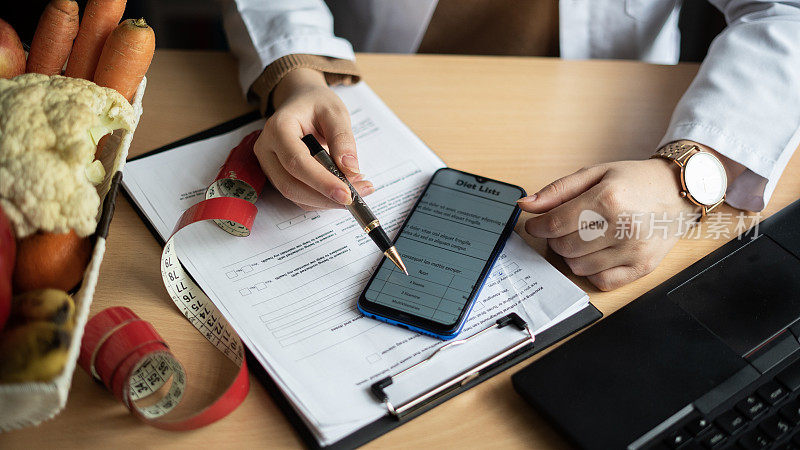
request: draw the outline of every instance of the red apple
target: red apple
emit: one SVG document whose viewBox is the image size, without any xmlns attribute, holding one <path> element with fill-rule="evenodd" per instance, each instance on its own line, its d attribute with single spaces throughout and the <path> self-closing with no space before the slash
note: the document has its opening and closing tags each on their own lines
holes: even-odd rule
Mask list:
<svg viewBox="0 0 800 450">
<path fill-rule="evenodd" d="M 12 286 L 11 279 L 15 264 L 16 254 L 16 243 L 12 226 L 0 206 L 0 330 L 2 330 L 8 317 L 10 311 L 12 294 Z"/>
<path fill-rule="evenodd" d="M 2 331 L 6 323 L 10 313 L 12 296 L 12 291 L 11 280 L 4 277 L 5 276 L 0 275 L 0 331 Z"/>
<path fill-rule="evenodd" d="M 12 78 L 25 72 L 25 67 L 26 63 L 25 54 L 22 44 L 15 30 L 4 20 L 0 19 L 0 78 Z"/>
</svg>

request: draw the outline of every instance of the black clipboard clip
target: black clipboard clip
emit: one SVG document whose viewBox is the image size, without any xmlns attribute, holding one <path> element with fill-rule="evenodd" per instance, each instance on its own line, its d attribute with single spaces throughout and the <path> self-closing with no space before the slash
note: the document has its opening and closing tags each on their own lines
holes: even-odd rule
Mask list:
<svg viewBox="0 0 800 450">
<path fill-rule="evenodd" d="M 439 348 L 429 356 L 421 361 L 393 375 L 384 378 L 372 384 L 370 389 L 374 397 L 380 402 L 385 404 L 389 414 L 400 420 L 410 415 L 455 389 L 465 385 L 480 376 L 482 371 L 527 346 L 535 343 L 535 337 L 527 323 L 517 313 L 511 313 L 497 319 L 495 323 L 466 338 L 452 341 Z M 397 378 L 430 361 L 438 354 L 449 348 L 465 344 L 494 329 L 502 328 L 512 324 L 526 335 L 520 340 L 494 355 L 465 370 L 415 397 L 399 405 L 391 404 L 385 388 L 393 384 Z"/>
</svg>

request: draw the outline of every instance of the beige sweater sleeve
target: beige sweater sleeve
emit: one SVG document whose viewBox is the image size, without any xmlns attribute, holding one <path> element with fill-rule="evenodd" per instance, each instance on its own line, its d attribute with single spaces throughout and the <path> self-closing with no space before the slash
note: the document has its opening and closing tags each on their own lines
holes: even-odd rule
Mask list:
<svg viewBox="0 0 800 450">
<path fill-rule="evenodd" d="M 293 70 L 299 68 L 308 68 L 321 71 L 325 76 L 326 82 L 330 85 L 347 85 L 357 83 L 360 79 L 360 73 L 354 61 L 307 54 L 292 54 L 277 59 L 265 68 L 261 75 L 256 79 L 250 88 L 249 93 L 250 98 L 258 101 L 260 110 L 263 115 L 272 107 L 270 99 L 273 90 L 283 77 Z"/>
</svg>

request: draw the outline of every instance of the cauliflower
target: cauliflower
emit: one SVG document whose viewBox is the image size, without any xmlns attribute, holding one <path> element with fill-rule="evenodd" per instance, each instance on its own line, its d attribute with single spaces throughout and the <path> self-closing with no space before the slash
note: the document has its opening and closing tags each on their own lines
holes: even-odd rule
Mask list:
<svg viewBox="0 0 800 450">
<path fill-rule="evenodd" d="M 0 204 L 13 224 L 18 239 L 40 230 L 51 232 L 66 232 L 73 229 L 80 236 L 91 235 L 95 230 L 100 201 L 95 185 L 102 181 L 104 174 L 100 162 L 94 160 L 97 141 L 106 134 L 119 129 L 132 130 L 136 120 L 131 106 L 124 97 L 112 89 L 101 87 L 87 80 L 37 74 L 24 74 L 11 79 L 0 79 Z"/>
</svg>

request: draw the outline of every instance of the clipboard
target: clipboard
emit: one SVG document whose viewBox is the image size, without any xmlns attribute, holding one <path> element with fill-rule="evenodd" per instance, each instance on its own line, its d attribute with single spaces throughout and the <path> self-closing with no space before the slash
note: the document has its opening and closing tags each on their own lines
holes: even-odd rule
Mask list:
<svg viewBox="0 0 800 450">
<path fill-rule="evenodd" d="M 497 319 L 495 323 L 482 330 L 478 334 L 507 326 L 517 327 L 521 333 L 520 341 L 509 347 L 505 348 L 473 367 L 466 368 L 456 378 L 436 387 L 436 392 L 425 391 L 415 398 L 412 405 L 395 405 L 382 391 L 399 376 L 412 376 L 413 371 L 407 370 L 377 381 L 369 387 L 377 402 L 387 404 L 386 415 L 332 444 L 322 447 L 305 423 L 272 378 L 264 369 L 250 351 L 246 349 L 245 354 L 250 371 L 261 383 L 282 411 L 307 446 L 314 449 L 342 449 L 359 447 L 419 416 L 451 398 L 487 380 L 497 374 L 517 364 L 596 321 L 602 317 L 602 313 L 589 302 L 586 307 L 564 320 L 534 336 L 528 331 L 525 337 L 526 323 L 516 314 L 507 315 Z M 254 111 L 130 159 L 134 161 L 197 141 L 211 138 L 228 132 L 261 118 L 259 111 Z M 162 247 L 165 242 L 122 184 L 122 193 Z M 463 345 L 468 345 L 471 337 L 463 340 Z"/>
</svg>

